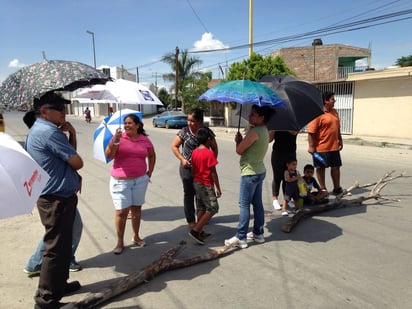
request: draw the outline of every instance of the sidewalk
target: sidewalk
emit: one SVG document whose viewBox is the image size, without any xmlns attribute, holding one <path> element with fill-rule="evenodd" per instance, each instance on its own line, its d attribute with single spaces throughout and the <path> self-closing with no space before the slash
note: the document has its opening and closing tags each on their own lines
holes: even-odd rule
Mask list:
<svg viewBox="0 0 412 309">
<path fill-rule="evenodd" d="M 364 136 L 352 135 L 341 135 L 345 143 L 349 144 L 353 144 L 363 146 L 371 146 L 393 148 L 407 149 L 412 150 L 412 139 L 406 139 L 387 137 Z M 212 126 L 214 127 L 210 127 L 216 134 L 219 137 L 232 138 L 234 139 L 237 129 L 217 126 Z M 301 132 L 298 136 L 298 142 L 307 142 L 307 132 Z"/>
</svg>

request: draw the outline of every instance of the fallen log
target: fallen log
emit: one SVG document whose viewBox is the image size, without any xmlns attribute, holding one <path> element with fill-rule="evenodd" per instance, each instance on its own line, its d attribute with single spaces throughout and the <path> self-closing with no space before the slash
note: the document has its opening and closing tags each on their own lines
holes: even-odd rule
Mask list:
<svg viewBox="0 0 412 309">
<path fill-rule="evenodd" d="M 128 291 L 148 281 L 164 271 L 181 268 L 193 265 L 199 263 L 212 260 L 221 257 L 231 249 L 235 248 L 236 243 L 229 246 L 225 246 L 205 253 L 200 255 L 190 257 L 182 259 L 175 259 L 174 257 L 186 247 L 186 242 L 182 241 L 178 246 L 174 247 L 162 254 L 159 258 L 148 265 L 138 272 L 132 274 L 118 279 L 108 287 L 98 292 L 93 293 L 89 293 L 79 300 L 73 303 L 69 303 L 62 307 L 64 309 L 76 309 L 93 308 L 100 304 Z"/>
<path fill-rule="evenodd" d="M 286 233 L 290 233 L 293 229 L 302 219 L 313 216 L 320 213 L 345 207 L 350 206 L 361 206 L 364 201 L 372 199 L 379 200 L 388 200 L 398 202 L 401 200 L 397 199 L 390 199 L 381 195 L 381 190 L 390 182 L 398 178 L 409 177 L 402 173 L 396 176 L 392 176 L 394 171 L 385 174 L 381 179 L 376 182 L 361 185 L 357 182 L 347 189 L 343 191 L 343 193 L 336 196 L 336 199 L 325 204 L 305 207 L 296 211 L 296 213 L 285 223 L 281 226 L 281 230 Z M 353 199 L 348 200 L 343 198 L 346 195 L 351 195 L 353 190 L 361 188 L 365 188 L 373 186 L 373 187 L 369 194 Z"/>
</svg>

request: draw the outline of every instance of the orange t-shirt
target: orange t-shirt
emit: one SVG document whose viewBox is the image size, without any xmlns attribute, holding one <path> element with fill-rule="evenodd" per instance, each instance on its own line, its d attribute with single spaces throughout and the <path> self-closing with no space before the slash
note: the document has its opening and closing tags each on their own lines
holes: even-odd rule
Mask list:
<svg viewBox="0 0 412 309">
<path fill-rule="evenodd" d="M 314 144 L 315 150 L 319 152 L 339 151 L 339 142 L 340 122 L 338 114 L 336 109 L 332 108 L 329 112 L 326 112 L 318 117 L 311 121 L 308 127 L 308 133 L 314 134 Z"/>
</svg>

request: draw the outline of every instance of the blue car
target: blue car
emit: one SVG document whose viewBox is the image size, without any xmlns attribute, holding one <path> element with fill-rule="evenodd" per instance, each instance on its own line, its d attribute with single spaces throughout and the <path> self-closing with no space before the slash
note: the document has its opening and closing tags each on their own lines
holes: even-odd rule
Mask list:
<svg viewBox="0 0 412 309">
<path fill-rule="evenodd" d="M 164 127 L 168 129 L 171 128 L 181 128 L 185 126 L 187 126 L 187 115 L 180 111 L 166 111 L 158 115 L 153 118 L 153 126 L 156 127 Z"/>
</svg>

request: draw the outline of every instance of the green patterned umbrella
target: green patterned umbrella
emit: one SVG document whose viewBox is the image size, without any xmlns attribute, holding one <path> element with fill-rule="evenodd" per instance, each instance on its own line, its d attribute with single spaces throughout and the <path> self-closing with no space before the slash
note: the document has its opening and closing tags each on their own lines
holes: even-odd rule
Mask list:
<svg viewBox="0 0 412 309">
<path fill-rule="evenodd" d="M 18 71 L 12 74 L 1 84 L 0 91 L 0 103 L 14 106 L 18 106 L 29 103 L 36 97 L 39 97 L 49 91 L 73 91 L 79 88 L 97 84 L 105 84 L 110 78 L 103 73 L 83 63 L 73 61 L 53 60 L 44 60 L 38 63 L 24 67 Z"/>
</svg>

